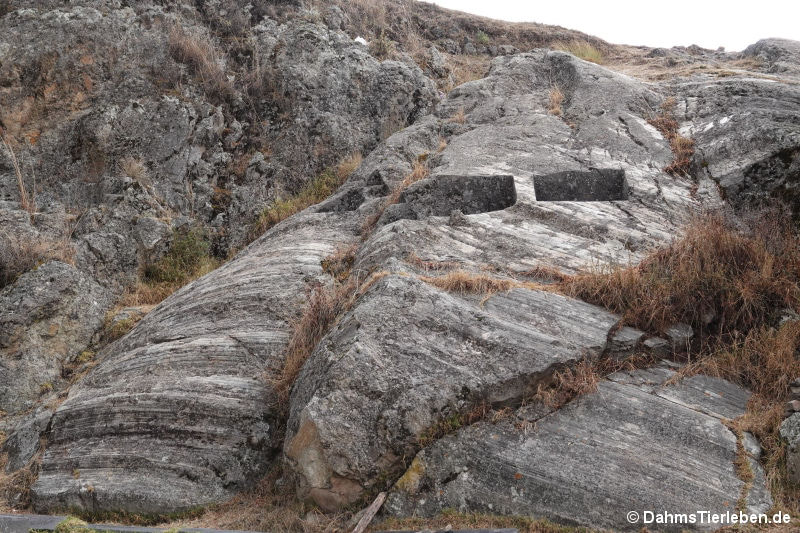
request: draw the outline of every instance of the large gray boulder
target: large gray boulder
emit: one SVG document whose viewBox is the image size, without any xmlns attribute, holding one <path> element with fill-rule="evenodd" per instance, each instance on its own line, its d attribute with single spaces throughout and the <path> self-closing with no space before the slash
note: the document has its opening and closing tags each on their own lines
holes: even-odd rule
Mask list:
<svg viewBox="0 0 800 533">
<path fill-rule="evenodd" d="M 534 393 L 538 384 L 547 380 L 554 371 L 605 351 L 611 329 L 618 323 L 619 318 L 597 307 L 551 293 L 519 289 L 489 297 L 486 301 L 450 295 L 412 277 L 391 275 L 377 282 L 360 300 L 356 309 L 342 318 L 332 332 L 322 340 L 302 371 L 292 392 L 290 413 L 284 451 L 291 467 L 299 474 L 300 491 L 330 511 L 359 500 L 364 490 L 377 486 L 400 469 L 403 459 L 414 454 L 427 431 L 444 421 L 464 414 L 480 403 L 497 406 L 517 402 Z"/>
<path fill-rule="evenodd" d="M 767 71 L 785 76 L 789 76 L 800 77 L 800 41 L 776 38 L 769 38 L 767 39 L 762 39 L 749 46 L 742 52 L 742 56 L 755 58 L 764 63 Z"/>
<path fill-rule="evenodd" d="M 0 410 L 16 412 L 30 408 L 43 392 L 51 390 L 61 377 L 61 365 L 77 355 L 89 345 L 95 332 L 102 326 L 104 317 L 112 302 L 111 294 L 96 282 L 72 266 L 58 261 L 50 261 L 22 275 L 11 285 L 0 291 Z"/>
<path fill-rule="evenodd" d="M 396 484 L 384 508 L 389 514 L 430 516 L 446 509 L 474 512 L 540 516 L 562 523 L 622 531 L 638 530 L 644 525 L 645 511 L 690 514 L 702 510 L 720 513 L 734 510 L 744 484 L 736 473 L 737 437 L 723 422 L 743 414 L 749 394 L 740 388 L 720 380 L 697 376 L 685 379 L 673 386 L 664 384 L 674 373 L 663 368 L 615 374 L 599 384 L 597 391 L 579 398 L 560 410 L 538 419 L 522 407 L 513 418 L 494 424 L 487 420 L 458 431 L 420 452 Z M 745 495 L 747 513 L 766 512 L 772 505 L 760 465 L 751 459 L 756 481 Z M 712 523 L 652 525 L 660 531 L 708 530 L 720 527 Z"/>
<path fill-rule="evenodd" d="M 697 175 L 717 182 L 729 202 L 740 208 L 773 206 L 780 202 L 790 207 L 796 217 L 800 211 L 800 197 L 797 177 L 800 172 L 800 89 L 797 84 L 782 83 L 764 79 L 725 79 L 714 81 L 676 83 L 674 89 L 680 95 L 679 114 L 682 118 L 681 134 L 695 140 L 694 162 Z"/>
</svg>

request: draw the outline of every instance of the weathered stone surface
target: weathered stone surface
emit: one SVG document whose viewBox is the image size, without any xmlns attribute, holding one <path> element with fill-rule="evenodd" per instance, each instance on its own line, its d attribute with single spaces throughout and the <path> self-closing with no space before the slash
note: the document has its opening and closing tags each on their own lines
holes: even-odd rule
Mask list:
<svg viewBox="0 0 800 533">
<path fill-rule="evenodd" d="M 780 429 L 780 435 L 788 442 L 786 459 L 789 478 L 793 483 L 800 484 L 800 413 L 794 413 L 783 422 Z"/>
<path fill-rule="evenodd" d="M 31 407 L 40 394 L 42 386 L 51 388 L 60 377 L 61 363 L 81 352 L 90 342 L 96 330 L 102 325 L 104 316 L 111 303 L 111 295 L 104 288 L 72 266 L 58 261 L 50 261 L 22 275 L 11 285 L 0 291 L 0 409 L 11 412 L 19 411 Z"/>
<path fill-rule="evenodd" d="M 722 512 L 733 509 L 743 484 L 735 472 L 736 437 L 713 412 L 742 415 L 749 394 L 735 386 L 717 379 L 693 377 L 682 381 L 683 388 L 672 389 L 663 384 L 673 373 L 663 368 L 610 376 L 611 380 L 601 382 L 596 391 L 537 421 L 527 432 L 517 429 L 513 420 L 496 423 L 483 422 L 464 428 L 418 453 L 405 475 L 397 482 L 384 508 L 390 514 L 427 516 L 446 508 L 472 511 L 543 516 L 563 523 L 623 530 L 638 530 L 643 524 L 627 522 L 628 511 L 661 510 L 677 513 L 693 513 L 700 509 Z M 717 399 L 711 404 L 697 403 L 700 410 L 686 406 L 690 402 L 684 391 L 705 390 Z M 759 501 L 749 512 L 766 512 L 772 501 Z M 663 529 L 680 531 L 684 524 Z M 762 476 L 756 490 L 764 491 Z M 700 529 L 719 527 L 708 524 Z"/>
<path fill-rule="evenodd" d="M 786 39 L 767 38 L 769 39 L 762 39 L 746 48 L 741 54 L 745 57 L 753 57 L 766 63 L 767 71 L 791 76 L 800 77 L 800 42 Z"/>
<path fill-rule="evenodd" d="M 8 460 L 5 467 L 6 473 L 14 472 L 24 467 L 39 449 L 41 436 L 46 432 L 53 413 L 52 408 L 40 407 L 24 417 L 15 424 L 14 428 L 4 443 L 0 447 L 0 453 L 8 453 Z"/>
<path fill-rule="evenodd" d="M 438 175 L 433 178 L 420 181 L 407 188 L 402 194 L 398 203 L 390 206 L 381 219 L 381 223 L 386 224 L 402 219 L 418 219 L 430 216 L 447 216 L 453 211 L 459 211 L 465 215 L 496 211 L 513 206 L 517 199 L 514 177 L 510 175 L 468 176 L 450 176 Z"/>
<path fill-rule="evenodd" d="M 675 89 L 680 95 L 685 118 L 681 130 L 682 134 L 695 139 L 697 173 L 719 183 L 729 201 L 738 207 L 774 205 L 776 200 L 786 203 L 797 214 L 800 210 L 798 179 L 800 174 L 800 89 L 797 85 L 759 79 L 734 79 L 718 81 L 688 82 L 675 85 Z"/>
<path fill-rule="evenodd" d="M 390 275 L 378 282 L 322 342 L 306 364 L 293 389 L 285 450 L 285 454 L 294 470 L 299 473 L 301 489 L 323 507 L 333 509 L 356 500 L 363 489 L 373 486 L 385 472 L 395 472 L 403 459 L 415 453 L 420 439 L 436 424 L 464 413 L 481 401 L 495 406 L 518 402 L 557 369 L 605 350 L 609 331 L 619 318 L 597 307 L 550 293 L 518 289 L 489 297 L 483 304 L 439 291 L 414 278 Z"/>
</svg>

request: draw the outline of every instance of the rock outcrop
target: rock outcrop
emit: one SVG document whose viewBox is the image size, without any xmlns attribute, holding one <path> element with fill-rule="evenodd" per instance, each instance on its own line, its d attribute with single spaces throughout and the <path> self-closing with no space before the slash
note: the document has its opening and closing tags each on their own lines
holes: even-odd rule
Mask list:
<svg viewBox="0 0 800 533">
<path fill-rule="evenodd" d="M 387 499 L 390 514 L 429 516 L 443 509 L 549 517 L 562 523 L 611 529 L 615 531 L 640 530 L 645 510 L 692 514 L 701 509 L 721 514 L 733 509 L 744 483 L 736 474 L 737 436 L 722 423 L 743 414 L 749 393 L 724 381 L 699 376 L 687 379 L 673 386 L 663 384 L 674 374 L 667 368 L 612 374 L 595 392 L 579 398 L 555 413 L 532 419 L 523 406 L 513 419 L 494 424 L 485 421 L 459 431 L 418 453 Z M 744 496 L 748 513 L 765 513 L 773 503 L 764 485 L 764 473 L 754 460 L 756 483 Z M 685 531 L 685 523 L 658 527 L 665 531 Z M 632 510 L 639 514 L 632 523 L 627 517 Z"/>
<path fill-rule="evenodd" d="M 221 502 L 252 486 L 272 467 L 283 466 L 283 486 L 333 512 L 379 491 L 391 489 L 386 510 L 397 516 L 434 514 L 444 509 L 541 516 L 569 524 L 625 529 L 641 527 L 624 521 L 628 510 L 731 511 L 741 499 L 748 511 L 762 512 L 772 505 L 755 438 L 729 430 L 728 420 L 741 416 L 750 393 L 733 384 L 701 375 L 679 379 L 672 364 L 610 375 L 592 392 L 559 408 L 531 400 L 558 372 L 603 358 L 621 361 L 634 353 L 666 358 L 693 341 L 693 328 L 679 323 L 659 338 L 620 324 L 621 316 L 551 290 L 553 281 L 591 266 L 636 263 L 656 247 L 669 244 L 694 215 L 731 204 L 736 209 L 780 199 L 797 211 L 800 97 L 796 85 L 755 72 L 647 83 L 562 52 L 456 40 L 451 31 L 426 29 L 439 48 L 423 46 L 424 60 L 396 51 L 383 61 L 342 29 L 355 24 L 342 9 L 216 2 L 170 5 L 93 0 L 79 5 L 21 1 L 0 17 L 0 133 L 12 143 L 0 149 L 1 229 L 28 239 L 64 237 L 75 250 L 74 265 L 47 260 L 0 289 L 0 408 L 11 415 L 0 422 L 9 472 L 25 467 L 46 443 L 31 501 L 35 510 L 169 514 Z M 331 197 L 278 223 L 217 269 L 171 294 L 117 341 L 100 346 L 97 334 L 119 295 L 139 278 L 143 267 L 165 254 L 176 231 L 199 226 L 220 258 L 250 240 L 250 224 L 271 201 L 289 197 L 323 170 L 353 152 L 364 153 L 363 163 Z M 284 406 L 279 386 L 290 337 L 313 292 L 344 281 L 356 287 L 332 326 L 309 352 Z M 668 172 L 675 144 L 652 125 L 668 95 L 673 95 L 680 134 L 695 141 L 687 176 Z M 464 52 L 494 57 L 487 75 L 439 95 L 434 84 L 454 75 L 445 55 Z M 777 74 L 794 72 L 797 44 L 769 40 L 747 50 Z M 36 402 L 69 362 L 94 342 L 97 356 L 53 401 Z M 24 180 L 33 172 L 40 177 L 26 211 L 11 151 L 16 149 Z M 653 61 L 673 55 L 708 58 L 710 51 L 685 49 L 654 53 Z M 782 427 L 791 453 L 796 452 L 796 413 Z M 743 449 L 755 477 L 747 484 L 736 475 Z M 347 257 L 343 272 L 331 271 L 332 256 Z M 473 415 L 476 411 L 502 413 L 496 421 Z"/>
</svg>

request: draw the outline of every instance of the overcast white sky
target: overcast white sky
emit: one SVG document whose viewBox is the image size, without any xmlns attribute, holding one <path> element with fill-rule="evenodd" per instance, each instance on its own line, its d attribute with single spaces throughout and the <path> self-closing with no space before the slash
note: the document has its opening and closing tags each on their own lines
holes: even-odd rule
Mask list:
<svg viewBox="0 0 800 533">
<path fill-rule="evenodd" d="M 498 19 L 553 24 L 595 35 L 611 43 L 663 47 L 696 45 L 713 49 L 723 46 L 729 51 L 739 51 L 762 38 L 779 37 L 800 40 L 800 0 L 728 0 L 670 0 L 662 1 L 600 0 L 590 1 L 550 0 L 546 1 L 526 0 L 434 0 L 440 6 Z"/>
</svg>

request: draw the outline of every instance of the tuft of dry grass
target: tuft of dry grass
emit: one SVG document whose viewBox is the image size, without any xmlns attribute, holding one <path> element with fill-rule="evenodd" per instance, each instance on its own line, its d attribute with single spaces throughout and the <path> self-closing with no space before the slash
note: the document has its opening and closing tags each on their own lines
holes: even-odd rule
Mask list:
<svg viewBox="0 0 800 533">
<path fill-rule="evenodd" d="M 564 41 L 556 42 L 552 45 L 554 49 L 565 51 L 581 59 L 597 64 L 603 64 L 605 61 L 605 57 L 602 51 L 588 42 L 583 40 L 573 39 L 573 40 L 564 42 Z"/>
<path fill-rule="evenodd" d="M 357 276 L 348 278 L 344 283 L 334 282 L 333 286 L 317 285 L 310 289 L 305 308 L 292 325 L 292 334 L 286 349 L 283 367 L 278 377 L 272 380 L 276 396 L 276 404 L 279 410 L 288 409 L 290 391 L 305 362 L 324 336 L 340 316 L 349 310 L 357 299 L 377 281 L 386 276 L 386 271 L 371 274 L 367 279 L 362 279 Z"/>
<path fill-rule="evenodd" d="M 555 373 L 552 379 L 545 384 L 540 384 L 533 399 L 553 409 L 558 409 L 578 396 L 594 392 L 601 377 L 595 362 L 586 357 L 574 366 Z"/>
<path fill-rule="evenodd" d="M 6 473 L 6 467 L 8 460 L 8 453 L 3 453 L 0 457 L 0 512 L 11 512 L 14 510 L 8 506 L 8 502 L 12 501 L 16 501 L 19 508 L 28 508 L 30 504 L 30 491 L 39 474 L 41 459 L 45 443 L 41 439 L 38 451 L 24 467 L 14 472 L 10 473 Z M 2 441 L 4 438 L 0 440 L 0 445 Z"/>
<path fill-rule="evenodd" d="M 673 161 L 663 170 L 667 173 L 678 176 L 688 176 L 691 168 L 691 161 L 694 154 L 694 140 L 681 136 L 678 130 L 678 123 L 674 116 L 674 109 L 677 103 L 674 97 L 669 97 L 662 103 L 660 113 L 652 116 L 647 121 L 653 126 L 669 141 L 674 157 Z"/>
<path fill-rule="evenodd" d="M 225 72 L 223 59 L 210 37 L 191 33 L 176 23 L 170 30 L 168 37 L 168 47 L 170 54 L 176 61 L 188 65 L 193 75 L 197 78 L 207 95 L 224 101 L 233 95 L 233 89 Z"/>
<path fill-rule="evenodd" d="M 124 175 L 134 179 L 136 182 L 145 187 L 151 187 L 152 184 L 147 167 L 141 159 L 130 156 L 126 156 L 119 162 L 120 169 Z"/>
<path fill-rule="evenodd" d="M 68 238 L 52 239 L 41 236 L 29 239 L 4 233 L 0 237 L 0 288 L 12 283 L 22 274 L 50 260 L 55 260 L 74 265 L 75 250 Z"/>
<path fill-rule="evenodd" d="M 460 107 L 448 120 L 448 122 L 460 124 L 464 124 L 466 121 L 466 116 L 464 108 Z"/>
<path fill-rule="evenodd" d="M 8 142 L 4 134 L 0 131 L 0 139 L 8 154 L 15 174 L 20 200 L 20 204 L 23 209 L 28 212 L 31 217 L 36 213 L 35 194 L 35 181 L 33 185 L 34 190 L 30 194 L 27 190 L 20 164 L 12 147 Z"/>
<path fill-rule="evenodd" d="M 553 115 L 558 116 L 562 116 L 562 104 L 564 100 L 564 95 L 560 88 L 554 85 L 549 92 L 549 99 L 548 112 Z"/>
<path fill-rule="evenodd" d="M 505 292 L 517 287 L 522 286 L 522 283 L 510 279 L 496 278 L 484 273 L 477 273 L 461 270 L 457 270 L 440 276 L 432 277 L 425 276 L 421 277 L 422 281 L 448 292 L 453 292 L 461 294 L 475 294 L 490 295 L 499 292 Z"/>
<path fill-rule="evenodd" d="M 345 158 L 337 165 L 324 171 L 296 194 L 285 199 L 279 198 L 262 211 L 252 229 L 250 237 L 253 240 L 280 222 L 301 211 L 324 200 L 333 194 L 362 163 L 362 154 L 356 153 Z"/>
<path fill-rule="evenodd" d="M 694 219 L 681 238 L 669 246 L 655 251 L 638 265 L 626 268 L 615 267 L 595 272 L 580 273 L 558 284 L 560 290 L 566 294 L 607 308 L 623 315 L 626 323 L 644 330 L 660 332 L 679 321 L 689 324 L 700 334 L 712 333 L 723 339 L 730 339 L 766 324 L 775 310 L 784 307 L 800 309 L 800 241 L 790 226 L 775 219 L 767 223 L 768 216 L 759 228 L 737 229 L 732 221 L 719 214 L 709 214 Z"/>
<path fill-rule="evenodd" d="M 328 273 L 337 281 L 341 283 L 345 282 L 350 276 L 355 259 L 356 254 L 359 248 L 358 243 L 353 245 L 339 248 L 332 254 L 324 259 L 321 263 L 324 272 Z"/>
</svg>

